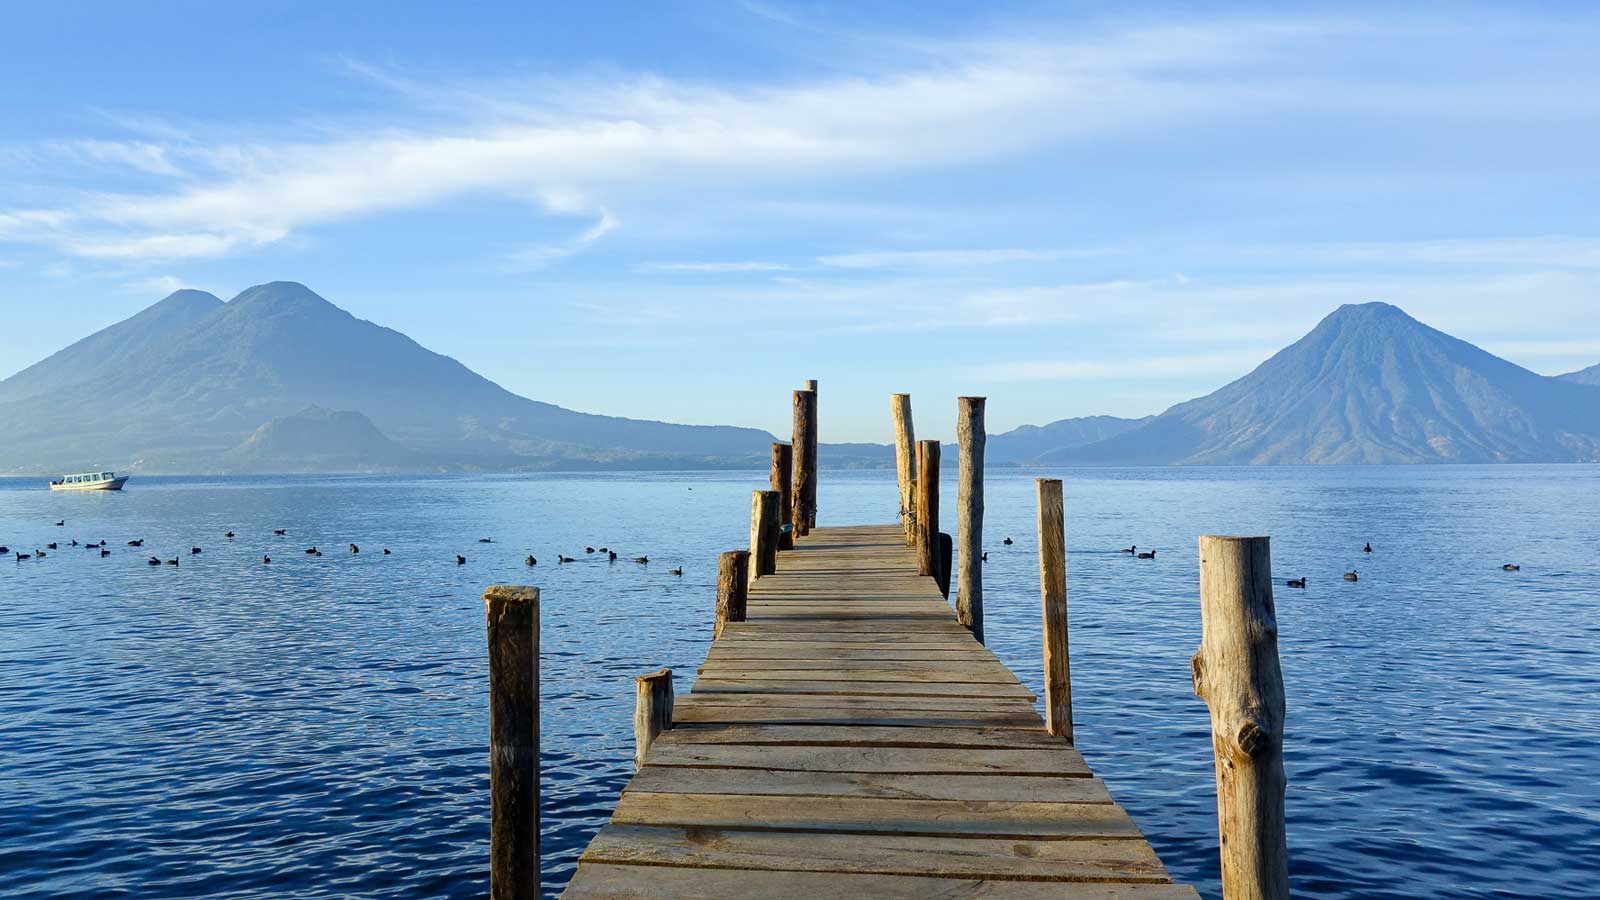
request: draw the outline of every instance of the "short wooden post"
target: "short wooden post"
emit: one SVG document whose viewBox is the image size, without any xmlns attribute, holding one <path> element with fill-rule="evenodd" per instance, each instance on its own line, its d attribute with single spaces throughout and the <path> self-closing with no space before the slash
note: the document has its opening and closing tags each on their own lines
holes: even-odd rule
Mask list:
<svg viewBox="0 0 1600 900">
<path fill-rule="evenodd" d="M 651 744 L 660 733 L 672 729 L 674 693 L 671 669 L 664 668 L 656 672 L 636 677 L 636 704 L 633 721 L 636 746 L 635 760 L 636 768 L 642 767 Z"/>
<path fill-rule="evenodd" d="M 980 643 L 984 641 L 982 567 L 982 530 L 984 509 L 985 397 L 959 397 L 957 427 L 959 446 L 958 538 L 957 559 L 958 566 L 956 614 L 958 622 L 968 628 Z"/>
<path fill-rule="evenodd" d="M 775 574 L 778 540 L 780 532 L 778 506 L 780 499 L 780 492 L 771 490 L 757 490 L 752 492 L 752 507 L 750 523 L 750 545 L 749 582 L 753 583 L 758 577 Z"/>
<path fill-rule="evenodd" d="M 910 394 L 900 393 L 891 395 L 891 408 L 895 432 L 896 466 L 900 500 L 900 516 L 905 532 L 905 540 L 908 547 L 915 546 L 917 538 L 916 515 L 917 496 L 916 492 L 915 439 L 910 398 Z"/>
<path fill-rule="evenodd" d="M 722 553 L 718 561 L 718 581 L 714 635 L 714 640 L 720 637 L 728 623 L 746 621 L 746 611 L 750 552 L 745 550 L 735 550 Z"/>
<path fill-rule="evenodd" d="M 917 517 L 919 574 L 938 577 L 939 573 L 938 536 L 940 442 L 928 440 L 918 441 Z"/>
<path fill-rule="evenodd" d="M 1046 728 L 1049 733 L 1073 741 L 1068 612 L 1064 534 L 1063 485 L 1061 479 L 1036 479 L 1037 495 L 1037 521 L 1043 627 L 1043 651 L 1045 690 Z"/>
<path fill-rule="evenodd" d="M 1285 813 L 1286 778 L 1283 766 L 1284 690 L 1278 652 L 1268 537 L 1203 536 L 1199 537 L 1202 640 L 1190 664 L 1195 693 L 1206 701 L 1210 710 L 1215 761 L 1223 897 L 1227 900 L 1285 900 L 1289 897 Z"/>
<path fill-rule="evenodd" d="M 769 480 L 771 489 L 779 492 L 780 535 L 777 550 L 793 550 L 793 530 L 792 473 L 793 449 L 791 445 L 775 441 L 771 446 L 771 464 Z M 784 525 L 792 526 L 788 529 L 782 529 Z"/>
<path fill-rule="evenodd" d="M 494 900 L 531 900 L 540 896 L 539 735 L 539 588 L 494 584 L 485 593 L 489 671 L 489 710 L 491 821 L 490 897 Z"/>
<path fill-rule="evenodd" d="M 815 494 L 814 474 L 816 391 L 798 390 L 793 394 L 793 464 L 792 517 L 797 537 L 808 534 L 814 522 L 810 504 L 814 504 Z"/>
</svg>

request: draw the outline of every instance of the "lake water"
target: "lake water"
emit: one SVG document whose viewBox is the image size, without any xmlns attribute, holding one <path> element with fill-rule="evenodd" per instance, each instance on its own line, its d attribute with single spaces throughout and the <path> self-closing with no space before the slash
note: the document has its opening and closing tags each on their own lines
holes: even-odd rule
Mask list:
<svg viewBox="0 0 1600 900">
<path fill-rule="evenodd" d="M 134 479 L 124 494 L 49 494 L 38 481 L 0 480 L 0 543 L 25 552 L 58 541 L 46 559 L 0 563 L 0 892 L 9 897 L 484 897 L 487 886 L 487 773 L 483 587 L 501 581 L 543 588 L 543 783 L 547 892 L 557 893 L 631 772 L 632 676 L 664 665 L 692 674 L 710 639 L 717 553 L 746 542 L 750 489 L 764 486 L 764 472 L 453 478 Z M 1175 877 L 1219 895 L 1208 711 L 1190 689 L 1187 660 L 1199 641 L 1196 536 L 1202 533 L 1270 533 L 1276 579 L 1306 575 L 1306 591 L 1277 590 L 1286 693 L 1289 844 L 1297 897 L 1594 897 L 1600 857 L 1600 467 L 1505 467 L 1066 470 L 1066 481 L 1073 680 L 1079 749 L 1145 831 Z M 986 614 L 991 646 L 1032 688 L 1042 691 L 1032 477 L 1047 473 L 997 470 L 988 474 Z M 892 474 L 822 472 L 819 506 L 823 525 L 891 521 L 898 506 Z M 586 544 L 652 558 L 648 566 L 600 561 L 583 553 Z M 1153 563 L 1113 552 L 1132 543 L 1160 551 Z M 150 554 L 182 558 L 180 568 L 146 566 Z M 109 541 L 110 558 L 66 544 Z"/>
</svg>

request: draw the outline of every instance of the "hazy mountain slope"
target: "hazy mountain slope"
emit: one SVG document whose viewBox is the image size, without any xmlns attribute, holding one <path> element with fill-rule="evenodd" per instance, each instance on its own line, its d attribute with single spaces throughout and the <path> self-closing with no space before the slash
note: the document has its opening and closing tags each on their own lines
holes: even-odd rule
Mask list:
<svg viewBox="0 0 1600 900">
<path fill-rule="evenodd" d="M 1561 380 L 1583 384 L 1600 386 L 1600 363 L 1587 368 L 1563 374 L 1555 377 Z"/>
<path fill-rule="evenodd" d="M 185 332 L 190 326 L 223 306 L 223 301 L 210 293 L 194 290 L 180 290 L 133 316 L 82 339 L 5 380 L 0 382 L 0 405 L 55 390 L 80 385 L 102 386 L 119 381 L 134 362 L 160 341 Z M 62 322 L 70 323 L 70 316 L 63 316 Z"/>
<path fill-rule="evenodd" d="M 1030 462 L 1053 451 L 1080 447 L 1115 436 L 1139 425 L 1149 419 L 1129 419 L 1104 415 L 1060 419 L 1042 426 L 1024 425 L 1003 433 L 989 435 L 985 446 L 986 462 L 990 464 Z"/>
<path fill-rule="evenodd" d="M 220 459 L 221 466 L 231 472 L 299 472 L 342 471 L 346 472 L 389 471 L 418 466 L 421 460 L 383 435 L 369 419 L 358 412 L 329 410 L 313 405 L 293 415 L 275 419 L 263 425 L 243 443 L 223 454 Z"/>
<path fill-rule="evenodd" d="M 1082 448 L 1046 454 L 1046 462 L 1120 464 L 1232 464 L 1571 461 L 1600 459 L 1600 391 L 1538 375 L 1425 325 L 1386 303 L 1341 306 L 1304 337 L 1242 378 L 1205 397 L 1179 404 L 1133 430 Z"/>
<path fill-rule="evenodd" d="M 115 339 L 124 345 L 116 376 L 100 379 L 92 392 L 65 386 L 16 391 L 11 402 L 0 401 L 0 468 L 61 468 L 65 460 L 144 461 L 148 466 L 194 468 L 239 444 L 267 421 L 299 412 L 311 404 L 363 413 L 387 436 L 406 448 L 459 464 L 505 466 L 507 458 L 591 460 L 604 465 L 692 464 L 764 460 L 771 437 L 758 429 L 678 425 L 584 414 L 513 395 L 450 358 L 429 351 L 400 333 L 351 316 L 299 284 L 280 282 L 255 287 L 181 326 L 164 318 L 153 330 L 143 314 L 90 339 L 102 344 Z M 12 397 L 9 379 L 0 397 Z"/>
</svg>

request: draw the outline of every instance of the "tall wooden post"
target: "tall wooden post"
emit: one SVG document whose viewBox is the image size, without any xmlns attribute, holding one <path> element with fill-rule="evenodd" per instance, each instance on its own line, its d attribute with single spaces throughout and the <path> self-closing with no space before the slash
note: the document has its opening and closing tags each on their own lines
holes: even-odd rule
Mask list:
<svg viewBox="0 0 1600 900">
<path fill-rule="evenodd" d="M 635 760 L 636 768 L 642 767 L 649 749 L 655 738 L 662 732 L 672 728 L 674 692 L 671 669 L 664 668 L 656 672 L 636 677 L 636 706 L 633 719 L 636 747 Z"/>
<path fill-rule="evenodd" d="M 917 538 L 916 513 L 916 490 L 915 441 L 910 398 L 909 394 L 901 393 L 891 395 L 891 408 L 895 432 L 896 466 L 900 500 L 900 516 L 905 532 L 906 546 L 915 546 Z"/>
<path fill-rule="evenodd" d="M 1285 813 L 1286 778 L 1283 767 L 1284 689 L 1278 654 L 1269 537 L 1199 537 L 1202 640 L 1190 664 L 1195 693 L 1206 701 L 1210 710 L 1215 763 L 1223 896 L 1226 900 L 1285 900 L 1289 897 Z"/>
<path fill-rule="evenodd" d="M 982 566 L 982 530 L 984 509 L 985 397 L 960 397 L 958 401 L 957 427 L 959 446 L 958 538 L 957 561 L 958 566 L 956 615 L 959 622 L 970 630 L 979 642 L 984 641 Z"/>
<path fill-rule="evenodd" d="M 746 616 L 749 559 L 751 555 L 749 551 L 737 550 L 721 553 L 718 563 L 718 581 L 714 635 L 714 640 L 720 637 L 729 622 L 745 622 Z"/>
<path fill-rule="evenodd" d="M 759 577 L 775 573 L 777 549 L 780 531 L 778 506 L 781 492 L 770 490 L 757 490 L 752 492 L 752 507 L 750 525 L 750 547 L 749 582 L 753 583 Z"/>
<path fill-rule="evenodd" d="M 1064 534 L 1063 486 L 1061 479 L 1036 479 L 1037 493 L 1037 521 L 1043 627 L 1043 658 L 1044 662 L 1046 725 L 1048 733 L 1073 741 L 1068 612 Z"/>
<path fill-rule="evenodd" d="M 917 518 L 918 538 L 917 542 L 919 574 L 939 577 L 939 486 L 940 442 L 928 440 L 918 441 Z"/>
<path fill-rule="evenodd" d="M 771 466 L 769 480 L 771 489 L 779 492 L 780 536 L 778 546 L 779 551 L 793 549 L 793 530 L 792 474 L 793 450 L 791 445 L 775 441 L 771 446 Z M 785 525 L 791 526 L 791 529 L 781 529 Z"/>
<path fill-rule="evenodd" d="M 539 757 L 539 588 L 494 584 L 485 593 L 489 671 L 490 792 L 491 797 L 490 897 L 494 900 L 532 900 L 540 896 Z"/>
<path fill-rule="evenodd" d="M 814 525 L 815 483 L 815 464 L 816 394 L 814 390 L 799 390 L 794 392 L 793 401 L 794 410 L 792 443 L 793 449 L 793 488 L 791 501 L 793 505 L 792 517 L 797 536 L 806 536 Z"/>
</svg>

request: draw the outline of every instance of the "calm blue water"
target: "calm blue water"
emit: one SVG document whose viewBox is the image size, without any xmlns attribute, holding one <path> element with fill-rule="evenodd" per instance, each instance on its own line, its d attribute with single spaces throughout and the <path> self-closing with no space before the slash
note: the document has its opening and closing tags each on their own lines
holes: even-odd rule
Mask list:
<svg viewBox="0 0 1600 900">
<path fill-rule="evenodd" d="M 36 481 L 0 481 L 0 544 L 27 551 L 61 542 L 44 560 L 0 561 L 0 892 L 9 897 L 483 897 L 487 887 L 486 683 L 481 590 L 494 581 L 542 586 L 546 890 L 557 892 L 630 773 L 632 676 L 665 665 L 692 672 L 710 637 L 716 553 L 746 541 L 750 489 L 763 486 L 764 472 L 413 479 L 135 479 L 124 494 L 51 495 Z M 1175 876 L 1217 896 L 1214 801 L 1207 709 L 1190 691 L 1187 660 L 1199 641 L 1195 539 L 1201 533 L 1270 533 L 1276 577 L 1308 576 L 1307 591 L 1278 590 L 1282 661 L 1287 683 L 1290 850 L 1297 897 L 1593 896 L 1600 855 L 1600 467 L 1566 467 L 1066 470 L 1074 694 L 1079 748 L 1141 825 Z M 989 473 L 986 613 L 992 646 L 1037 691 L 1041 680 L 1032 473 Z M 889 521 L 898 505 L 891 473 L 822 473 L 820 505 L 824 525 Z M 585 558 L 586 544 L 652 557 L 649 567 Z M 1132 543 L 1160 550 L 1157 562 L 1136 561 L 1112 551 Z M 146 566 L 147 555 L 182 556 L 181 568 Z M 112 557 L 65 545 L 109 540 Z"/>
</svg>

